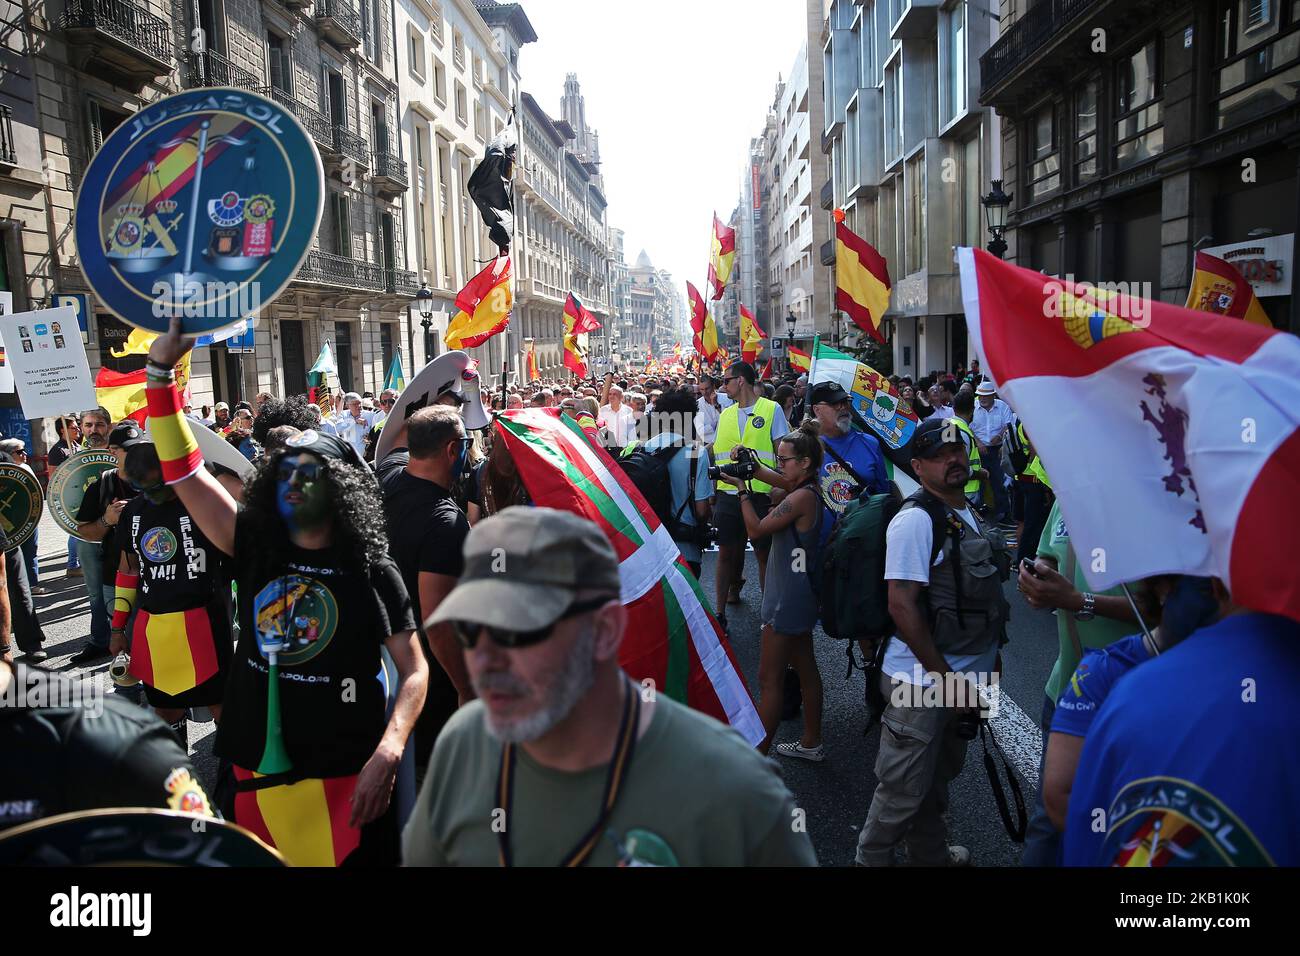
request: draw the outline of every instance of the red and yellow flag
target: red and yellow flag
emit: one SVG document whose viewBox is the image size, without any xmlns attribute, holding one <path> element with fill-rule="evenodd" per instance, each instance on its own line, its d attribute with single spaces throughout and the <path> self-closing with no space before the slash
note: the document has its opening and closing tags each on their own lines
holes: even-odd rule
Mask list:
<svg viewBox="0 0 1300 956">
<path fill-rule="evenodd" d="M 1199 251 L 1195 254 L 1194 272 L 1186 308 L 1235 317 L 1271 329 L 1272 324 L 1255 294 L 1253 288 L 1232 264 L 1218 257 Z"/>
<path fill-rule="evenodd" d="M 524 339 L 524 349 L 526 360 L 526 382 L 530 383 L 541 378 L 536 361 L 535 348 L 535 340 L 531 338 Z"/>
<path fill-rule="evenodd" d="M 891 285 L 886 261 L 874 248 L 846 227 L 843 222 L 844 212 L 836 209 L 836 307 L 848 314 L 858 327 L 883 344 L 884 339 L 879 327 L 890 303 Z"/>
<path fill-rule="evenodd" d="M 352 798 L 359 777 L 353 776 L 333 778 L 310 778 L 257 790 L 238 792 L 235 798 L 235 822 L 251 831 L 269 845 L 279 850 L 293 866 L 336 867 L 359 846 L 361 830 L 349 825 Z M 234 765 L 235 781 L 242 782 L 263 776 Z"/>
<path fill-rule="evenodd" d="M 718 343 L 718 336 L 716 324 L 713 315 L 709 312 L 705 317 L 704 330 L 699 334 L 701 352 L 706 362 L 713 362 L 718 357 L 721 350 Z"/>
<path fill-rule="evenodd" d="M 692 283 L 686 282 L 688 302 L 690 313 L 689 320 L 693 335 L 693 345 L 696 352 L 702 355 L 704 354 L 704 347 L 702 337 L 708 317 L 707 307 L 702 296 Z"/>
<path fill-rule="evenodd" d="M 570 292 L 567 298 L 564 313 L 567 317 L 573 317 L 573 331 L 577 334 L 584 334 L 598 330 L 602 327 L 598 320 L 584 307 L 574 294 Z"/>
<path fill-rule="evenodd" d="M 564 313 L 563 366 L 581 379 L 588 378 L 588 368 L 586 360 L 587 349 L 586 344 L 586 333 L 577 331 L 578 316 L 567 311 Z"/>
<path fill-rule="evenodd" d="M 218 667 L 216 647 L 207 610 L 200 608 L 181 612 L 152 614 L 142 610 L 137 611 L 133 628 L 130 673 L 148 685 L 168 695 L 175 696 L 199 686 L 216 674 Z"/>
<path fill-rule="evenodd" d="M 769 359 L 766 363 L 761 375 L 759 376 L 760 380 L 771 380 L 773 373 L 773 360 Z"/>
<path fill-rule="evenodd" d="M 751 364 L 755 362 L 761 348 L 761 342 L 769 337 L 761 328 L 750 311 L 742 305 L 739 309 L 741 318 L 741 350 L 743 360 Z"/>
<path fill-rule="evenodd" d="M 148 417 L 145 369 L 128 372 L 119 372 L 102 367 L 98 371 L 94 382 L 98 404 L 108 411 L 114 423 L 130 418 L 143 427 Z M 175 367 L 177 388 L 184 404 L 190 400 L 188 385 L 190 376 L 191 352 L 187 352 Z M 146 353 L 156 334 L 149 333 L 144 348 Z M 122 355 L 135 354 L 128 348 Z"/>
<path fill-rule="evenodd" d="M 495 259 L 463 288 L 455 300 L 459 313 L 450 321 L 444 341 L 449 349 L 467 349 L 481 345 L 493 336 L 503 331 L 508 325 L 513 299 L 511 289 L 511 263 L 508 254 Z"/>
<path fill-rule="evenodd" d="M 789 346 L 789 355 L 790 361 L 793 367 L 803 372 L 811 372 L 811 355 L 793 346 Z"/>
<path fill-rule="evenodd" d="M 722 224 L 715 212 L 714 217 L 712 243 L 709 266 L 708 280 L 712 288 L 712 298 L 716 300 L 720 299 L 731 275 L 734 265 L 736 247 L 735 230 Z"/>
</svg>

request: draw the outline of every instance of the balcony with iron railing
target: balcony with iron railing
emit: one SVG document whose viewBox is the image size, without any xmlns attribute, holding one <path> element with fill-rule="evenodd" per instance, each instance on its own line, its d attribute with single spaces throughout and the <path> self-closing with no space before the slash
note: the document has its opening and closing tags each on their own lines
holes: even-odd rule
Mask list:
<svg viewBox="0 0 1300 956">
<path fill-rule="evenodd" d="M 1004 86 L 1018 76 L 1031 62 L 1042 58 L 1070 32 L 1065 28 L 1079 24 L 1085 15 L 1099 10 L 1111 0 L 1041 0 L 1005 30 L 980 58 L 981 84 L 981 102 L 989 103 L 990 98 L 1004 92 Z"/>
<path fill-rule="evenodd" d="M 126 79 L 137 92 L 148 81 L 171 74 L 173 57 L 171 23 L 126 0 L 69 0 L 59 19 L 59 25 L 70 47 L 70 58 L 74 67 L 84 70 L 104 69 Z"/>
<path fill-rule="evenodd" d="M 212 50 L 206 50 L 198 54 L 190 54 L 188 68 L 183 73 L 183 81 L 186 88 L 221 87 L 231 87 L 257 92 L 264 85 L 260 78 L 236 65 L 222 54 Z"/>
<path fill-rule="evenodd" d="M 297 281 L 347 289 L 380 292 L 387 291 L 388 282 L 385 269 L 380 265 L 348 256 L 342 256 L 323 252 L 319 250 L 310 250 L 296 277 Z"/>
<path fill-rule="evenodd" d="M 17 165 L 17 155 L 12 124 L 12 108 L 8 106 L 0 106 L 0 163 L 11 165 Z"/>
<path fill-rule="evenodd" d="M 262 87 L 258 92 L 274 100 L 297 118 L 318 145 L 330 151 L 334 149 L 335 140 L 333 126 L 327 116 L 299 101 L 289 93 L 276 87 Z"/>
<path fill-rule="evenodd" d="M 343 125 L 335 124 L 333 128 L 334 132 L 333 150 L 344 160 L 351 160 L 360 165 L 366 167 L 370 167 L 370 155 L 367 143 L 364 137 Z"/>
<path fill-rule="evenodd" d="M 416 272 L 403 269 L 386 269 L 386 291 L 392 294 L 410 296 L 414 296 L 419 292 L 420 284 Z"/>
<path fill-rule="evenodd" d="M 315 0 L 315 18 L 318 28 L 325 39 L 342 49 L 353 49 L 359 47 L 362 41 L 362 21 L 360 11 L 348 0 Z"/>
<path fill-rule="evenodd" d="M 373 173 L 372 182 L 377 192 L 386 198 L 393 198 L 408 190 L 410 183 L 406 162 L 387 150 L 377 150 L 374 155 L 372 169 Z"/>
</svg>

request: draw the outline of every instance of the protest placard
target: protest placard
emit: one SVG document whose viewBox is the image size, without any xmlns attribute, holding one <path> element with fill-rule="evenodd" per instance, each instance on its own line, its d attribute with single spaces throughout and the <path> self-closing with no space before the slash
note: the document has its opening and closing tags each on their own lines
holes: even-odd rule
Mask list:
<svg viewBox="0 0 1300 956">
<path fill-rule="evenodd" d="M 0 339 L 7 343 L 6 360 L 12 371 L 24 413 L 29 420 L 93 408 L 98 404 L 74 308 L 64 307 L 0 316 Z"/>
</svg>

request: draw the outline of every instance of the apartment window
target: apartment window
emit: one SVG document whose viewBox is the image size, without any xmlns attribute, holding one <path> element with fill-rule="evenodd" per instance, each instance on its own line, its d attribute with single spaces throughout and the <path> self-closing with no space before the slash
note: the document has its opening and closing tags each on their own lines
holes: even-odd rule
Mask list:
<svg viewBox="0 0 1300 956">
<path fill-rule="evenodd" d="M 456 68 L 463 71 L 465 66 L 465 49 L 463 37 L 458 30 L 453 32 L 453 60 Z"/>
<path fill-rule="evenodd" d="M 464 85 L 457 81 L 455 83 L 455 107 L 457 120 L 463 125 L 468 125 L 467 104 L 467 93 Z"/>
<path fill-rule="evenodd" d="M 1026 183 L 1031 201 L 1038 199 L 1059 188 L 1060 184 L 1060 160 L 1057 136 L 1056 110 L 1054 104 L 1048 104 L 1041 108 L 1030 120 L 1027 141 L 1028 150 Z"/>
<path fill-rule="evenodd" d="M 1220 130 L 1295 103 L 1300 79 L 1300 0 L 1281 5 L 1273 0 L 1220 0 L 1218 23 L 1217 122 Z"/>
<path fill-rule="evenodd" d="M 966 4 L 962 2 L 944 14 L 943 32 L 945 69 L 944 92 L 944 121 L 951 121 L 967 109 L 966 26 L 965 16 Z"/>
<path fill-rule="evenodd" d="M 268 74 L 270 86 L 274 89 L 287 94 L 292 94 L 291 76 L 292 69 L 285 39 L 278 34 L 268 31 L 267 38 Z"/>
<path fill-rule="evenodd" d="M 431 18 L 429 31 L 431 37 L 437 45 L 441 46 L 443 39 L 442 16 L 440 8 L 440 4 L 434 3 L 435 15 Z"/>
<path fill-rule="evenodd" d="M 441 61 L 436 58 L 434 60 L 434 78 L 433 89 L 434 95 L 440 105 L 445 106 L 447 98 L 446 73 L 445 68 Z"/>
<path fill-rule="evenodd" d="M 1080 182 L 1095 176 L 1097 172 L 1098 104 L 1098 81 L 1094 79 L 1083 84 L 1075 95 L 1075 147 L 1074 152 L 1075 174 L 1075 182 Z"/>
<path fill-rule="evenodd" d="M 472 77 L 474 82 L 481 86 L 483 82 L 483 75 L 482 62 L 478 56 L 474 54 L 471 59 L 472 67 Z"/>
<path fill-rule="evenodd" d="M 336 322 L 334 326 L 335 334 L 335 342 L 336 364 L 341 388 L 345 391 L 353 391 L 353 374 L 351 325 L 344 322 Z"/>
<path fill-rule="evenodd" d="M 903 125 L 902 90 L 900 75 L 901 63 L 898 59 L 885 71 L 886 124 L 886 153 L 887 161 L 894 161 L 902 156 L 904 140 Z"/>
<path fill-rule="evenodd" d="M 330 196 L 333 209 L 333 237 L 337 254 L 344 257 L 351 258 L 353 254 L 350 209 L 350 203 L 348 198 L 343 192 L 332 192 Z"/>
<path fill-rule="evenodd" d="M 421 33 L 413 27 L 409 30 L 409 68 L 412 75 L 421 83 L 425 81 L 427 67 L 424 41 Z"/>
<path fill-rule="evenodd" d="M 908 163 L 905 178 L 907 201 L 907 209 L 905 226 L 907 238 L 907 268 L 908 274 L 921 270 L 925 265 L 926 202 L 925 181 L 925 157 L 923 153 Z"/>
<path fill-rule="evenodd" d="M 486 140 L 486 127 L 485 110 L 481 103 L 476 102 L 474 105 L 474 128 L 475 136 L 481 141 Z"/>
<path fill-rule="evenodd" d="M 979 136 L 975 135 L 961 144 L 962 202 L 962 210 L 960 244 L 972 247 L 981 247 L 983 243 L 983 209 L 981 203 L 981 141 Z"/>
<path fill-rule="evenodd" d="M 1159 154 L 1163 147 L 1163 129 L 1161 122 L 1160 82 L 1158 69 L 1157 46 L 1153 40 L 1119 62 L 1116 79 L 1115 161 L 1119 169 L 1141 162 Z"/>
</svg>

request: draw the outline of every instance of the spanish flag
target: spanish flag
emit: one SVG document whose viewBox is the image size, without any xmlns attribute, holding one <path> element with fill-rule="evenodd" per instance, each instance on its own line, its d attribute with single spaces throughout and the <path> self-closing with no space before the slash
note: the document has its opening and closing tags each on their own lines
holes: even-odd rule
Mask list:
<svg viewBox="0 0 1300 956">
<path fill-rule="evenodd" d="M 1198 251 L 1195 256 L 1194 273 L 1186 308 L 1241 318 L 1248 322 L 1272 329 L 1272 324 L 1255 294 L 1252 287 L 1232 264 L 1220 258 Z"/>
<path fill-rule="evenodd" d="M 836 307 L 848 314 L 858 327 L 883 344 L 884 338 L 880 331 L 881 321 L 890 304 L 891 285 L 886 261 L 872 246 L 856 235 L 843 224 L 844 212 L 836 209 L 834 216 L 836 223 Z"/>
<path fill-rule="evenodd" d="M 811 371 L 811 355 L 793 346 L 789 346 L 789 356 L 792 366 L 803 372 L 807 373 Z"/>
<path fill-rule="evenodd" d="M 761 375 L 759 376 L 760 380 L 771 380 L 773 375 L 773 360 L 769 359 L 766 363 Z"/>
<path fill-rule="evenodd" d="M 686 285 L 690 315 L 689 319 L 691 328 L 693 332 L 693 345 L 696 352 L 700 355 L 704 355 L 703 335 L 708 317 L 707 309 L 704 299 L 697 289 L 688 281 Z"/>
<path fill-rule="evenodd" d="M 531 338 L 524 339 L 525 366 L 526 382 L 530 383 L 541 378 L 536 361 L 535 348 L 535 340 Z"/>
<path fill-rule="evenodd" d="M 706 315 L 704 328 L 700 336 L 703 357 L 708 362 L 713 362 L 722 351 L 719 346 L 717 328 L 714 318 L 711 313 Z"/>
<path fill-rule="evenodd" d="M 574 294 L 570 292 L 567 298 L 564 313 L 566 317 L 571 316 L 573 320 L 573 331 L 577 334 L 586 334 L 603 328 L 597 319 L 584 307 Z"/>
<path fill-rule="evenodd" d="M 576 331 L 578 316 L 567 311 L 564 313 L 563 366 L 581 379 L 588 378 L 588 369 L 586 361 L 586 334 Z"/>
<path fill-rule="evenodd" d="M 293 866 L 335 867 L 340 865 L 360 844 L 361 829 L 349 825 L 352 797 L 358 781 L 358 775 L 334 778 L 310 778 L 257 790 L 238 792 L 235 798 L 235 821 L 281 852 Z M 240 783 L 257 779 L 263 775 L 234 765 L 235 780 Z"/>
<path fill-rule="evenodd" d="M 708 275 L 708 279 L 713 291 L 712 298 L 716 300 L 720 299 L 732 273 L 736 252 L 735 230 L 723 225 L 715 213 L 714 218 L 712 243 Z"/>
<path fill-rule="evenodd" d="M 115 423 L 131 418 L 143 427 L 148 415 L 146 392 L 146 374 L 143 368 L 128 372 L 117 372 L 102 366 L 98 371 L 94 382 L 98 404 L 108 411 Z M 190 375 L 191 352 L 186 352 L 176 366 L 176 383 L 183 403 L 189 401 L 188 383 Z M 145 353 L 156 335 L 149 333 L 149 339 L 145 346 Z M 129 354 L 131 338 L 128 338 L 123 355 Z"/>
<path fill-rule="evenodd" d="M 751 312 L 741 304 L 739 309 L 741 318 L 741 328 L 742 356 L 743 360 L 751 364 L 756 361 L 763 340 L 769 337 L 759 326 Z"/>
<path fill-rule="evenodd" d="M 219 666 L 214 638 L 207 609 L 199 608 L 181 612 L 152 614 L 142 610 L 137 611 L 132 635 L 130 673 L 146 684 L 168 695 L 175 696 L 201 685 L 216 674 Z"/>
<path fill-rule="evenodd" d="M 511 263 L 508 254 L 495 259 L 469 282 L 456 298 L 455 303 L 460 312 L 450 321 L 444 340 L 448 348 L 454 350 L 468 349 L 481 345 L 507 327 L 513 302 L 511 287 Z"/>
</svg>

